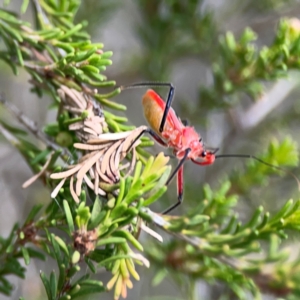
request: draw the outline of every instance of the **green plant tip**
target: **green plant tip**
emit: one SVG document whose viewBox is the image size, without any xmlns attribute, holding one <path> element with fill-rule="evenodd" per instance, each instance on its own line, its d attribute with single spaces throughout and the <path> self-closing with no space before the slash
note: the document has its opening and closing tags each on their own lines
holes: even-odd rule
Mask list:
<svg viewBox="0 0 300 300">
<path fill-rule="evenodd" d="M 75 251 L 72 256 L 72 264 L 77 264 L 79 262 L 80 258 L 80 253 L 77 251 Z"/>
<path fill-rule="evenodd" d="M 73 143 L 73 139 L 70 133 L 66 132 L 67 131 L 62 131 L 61 133 L 60 131 L 56 137 L 56 140 L 57 144 L 61 145 L 59 146 L 67 147 L 71 146 Z"/>
</svg>

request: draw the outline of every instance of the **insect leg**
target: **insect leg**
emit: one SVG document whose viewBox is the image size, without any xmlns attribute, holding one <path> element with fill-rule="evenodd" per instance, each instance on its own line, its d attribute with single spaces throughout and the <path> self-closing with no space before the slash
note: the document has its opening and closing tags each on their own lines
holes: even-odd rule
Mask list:
<svg viewBox="0 0 300 300">
<path fill-rule="evenodd" d="M 181 121 L 184 126 L 188 126 L 189 125 L 189 121 L 185 119 L 186 120 L 181 120 Z"/>
<path fill-rule="evenodd" d="M 168 114 L 169 111 L 173 100 L 175 91 L 175 88 L 170 82 L 169 87 L 169 91 L 165 107 L 163 115 L 159 129 L 159 132 L 163 132 L 164 127 Z"/>
<path fill-rule="evenodd" d="M 181 204 L 183 200 L 183 166 L 182 164 L 177 173 L 177 199 L 178 201 L 172 205 L 167 209 L 162 212 L 162 214 L 167 214 L 173 210 Z"/>
<path fill-rule="evenodd" d="M 155 140 L 157 142 L 161 145 L 165 147 L 167 147 L 167 145 L 164 140 L 161 139 L 160 136 L 151 129 L 149 128 L 146 129 L 142 131 L 141 132 L 133 141 L 128 149 L 130 149 L 141 136 L 145 133 L 149 133 Z"/>
<path fill-rule="evenodd" d="M 183 188 L 184 184 L 183 173 L 183 165 L 188 156 L 188 155 L 191 150 L 190 148 L 186 149 L 184 157 L 182 158 L 177 166 L 173 172 L 170 176 L 166 183 L 167 186 L 172 180 L 177 173 L 177 202 L 169 207 L 169 208 L 162 212 L 163 214 L 167 214 L 181 204 L 183 200 Z"/>
<path fill-rule="evenodd" d="M 159 132 L 163 132 L 163 130 L 167 117 L 169 111 L 174 97 L 175 89 L 175 88 L 172 83 L 160 82 L 140 82 L 142 83 L 138 83 L 127 86 L 124 86 L 120 87 L 123 89 L 127 89 L 137 87 L 148 87 L 153 86 L 153 87 L 157 86 L 164 87 L 169 87 L 169 90 L 167 99 L 163 115 L 159 129 Z"/>
</svg>

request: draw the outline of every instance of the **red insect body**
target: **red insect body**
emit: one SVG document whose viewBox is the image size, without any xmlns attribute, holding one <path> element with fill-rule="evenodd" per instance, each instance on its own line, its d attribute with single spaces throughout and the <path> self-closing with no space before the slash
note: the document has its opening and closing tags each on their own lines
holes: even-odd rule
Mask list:
<svg viewBox="0 0 300 300">
<path fill-rule="evenodd" d="M 156 82 L 152 83 L 139 83 L 129 86 L 130 88 L 135 87 L 156 86 L 165 87 L 169 87 L 169 94 L 166 102 L 153 90 L 148 90 L 143 97 L 143 105 L 145 117 L 151 128 L 146 130 L 157 142 L 166 147 L 172 148 L 175 156 L 180 160 L 177 166 L 167 181 L 166 186 L 170 183 L 176 174 L 177 176 L 177 189 L 178 201 L 162 213 L 167 214 L 183 202 L 183 185 L 184 180 L 183 175 L 183 165 L 186 159 L 190 159 L 194 163 L 198 165 L 209 165 L 213 163 L 216 158 L 229 157 L 252 158 L 268 166 L 282 170 L 280 167 L 274 166 L 252 155 L 244 154 L 235 154 L 215 155 L 218 149 L 217 148 L 211 151 L 206 149 L 199 134 L 195 131 L 194 127 L 184 125 L 176 115 L 171 106 L 174 95 L 175 87 L 170 83 L 163 83 Z M 300 183 L 294 174 L 290 174 L 296 179 L 300 188 Z"/>
<path fill-rule="evenodd" d="M 215 155 L 209 151 L 206 150 L 200 137 L 193 127 L 185 126 L 177 116 L 172 108 L 169 110 L 164 128 L 162 132 L 159 132 L 159 128 L 165 108 L 165 102 L 154 90 L 148 90 L 143 98 L 144 115 L 150 126 L 154 130 L 157 135 L 159 135 L 166 144 L 165 146 L 172 148 L 175 156 L 180 160 L 184 157 L 186 149 L 191 149 L 187 158 L 192 160 L 195 163 L 201 165 L 208 165 L 213 163 L 215 159 Z"/>
</svg>

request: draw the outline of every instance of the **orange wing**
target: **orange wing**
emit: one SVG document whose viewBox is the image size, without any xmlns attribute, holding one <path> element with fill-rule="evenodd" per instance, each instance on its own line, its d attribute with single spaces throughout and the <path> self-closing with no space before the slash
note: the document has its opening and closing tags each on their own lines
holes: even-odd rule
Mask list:
<svg viewBox="0 0 300 300">
<path fill-rule="evenodd" d="M 154 91 L 150 89 L 145 94 L 142 101 L 144 110 L 144 115 L 150 126 L 155 132 L 161 136 L 159 129 L 165 107 L 165 101 Z M 182 130 L 184 126 L 178 118 L 172 108 L 170 108 L 164 129 L 173 129 Z"/>
</svg>

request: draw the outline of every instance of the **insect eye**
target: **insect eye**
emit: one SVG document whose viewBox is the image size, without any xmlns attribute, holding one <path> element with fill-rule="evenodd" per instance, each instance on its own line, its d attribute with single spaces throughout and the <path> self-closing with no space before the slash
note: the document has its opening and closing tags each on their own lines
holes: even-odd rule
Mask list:
<svg viewBox="0 0 300 300">
<path fill-rule="evenodd" d="M 199 140 L 200 144 L 202 141 L 202 136 Z"/>
<path fill-rule="evenodd" d="M 206 157 L 207 153 L 206 151 L 203 151 L 201 154 L 202 157 Z"/>
</svg>

